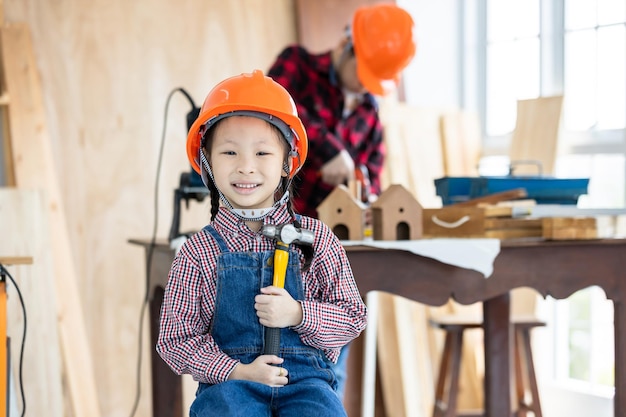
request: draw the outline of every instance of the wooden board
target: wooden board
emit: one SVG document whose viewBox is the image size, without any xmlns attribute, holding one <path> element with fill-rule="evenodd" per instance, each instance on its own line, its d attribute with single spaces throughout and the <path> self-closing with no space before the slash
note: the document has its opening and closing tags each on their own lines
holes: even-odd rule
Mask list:
<svg viewBox="0 0 626 417">
<path fill-rule="evenodd" d="M 480 197 L 470 199 L 466 201 L 461 202 L 452 204 L 451 206 L 458 207 L 476 206 L 485 205 L 494 205 L 497 203 L 514 200 L 523 199 L 528 196 L 526 189 L 522 188 L 517 188 L 515 189 L 509 190 L 490 194 Z"/>
<path fill-rule="evenodd" d="M 563 96 L 555 96 L 524 100 L 519 100 L 517 104 L 517 116 L 515 129 L 513 133 L 509 155 L 511 163 L 526 161 L 538 161 L 542 165 L 542 175 L 554 175 L 554 169 L 558 148 L 558 140 L 560 127 Z M 513 168 L 513 175 L 538 175 L 537 167 L 530 164 L 521 164 Z"/>
<path fill-rule="evenodd" d="M 100 412 L 91 357 L 78 288 L 77 278 L 56 171 L 53 161 L 51 144 L 47 129 L 43 104 L 43 98 L 28 26 L 16 23 L 2 27 L 0 31 L 1 46 L 7 90 L 11 96 L 10 111 L 10 131 L 16 182 L 19 187 L 45 190 L 45 203 L 49 223 L 53 266 L 52 273 L 57 304 L 58 327 L 71 398 L 74 415 L 99 417 Z"/>
<path fill-rule="evenodd" d="M 429 237 L 480 237 L 504 239 L 527 237 L 542 237 L 542 219 L 505 217 L 501 215 L 507 213 L 510 208 L 501 209 L 480 207 L 451 205 L 440 209 L 426 209 L 422 212 L 424 236 Z"/>
<path fill-rule="evenodd" d="M 485 230 L 485 213 L 482 208 L 472 207 L 459 207 L 450 206 L 439 209 L 424 209 L 422 213 L 423 223 L 423 235 L 426 237 L 483 237 Z"/>
<path fill-rule="evenodd" d="M 478 166 L 482 151 L 482 135 L 479 118 L 477 112 L 459 110 L 445 113 L 441 116 L 441 142 L 443 157 L 445 175 L 451 177 L 478 176 Z"/>
<path fill-rule="evenodd" d="M 426 306 L 404 298 L 383 292 L 378 292 L 378 323 L 377 327 L 378 333 L 377 349 L 378 353 L 378 367 L 380 375 L 383 398 L 387 416 L 426 416 L 432 411 L 434 396 L 433 371 L 427 341 L 428 335 Z"/>
<path fill-rule="evenodd" d="M 58 417 L 65 417 L 63 397 L 63 374 L 59 338 L 57 331 L 57 309 L 53 277 L 50 273 L 53 267 L 47 209 L 44 193 L 36 190 L 20 190 L 9 188 L 0 188 L 0 229 L 3 237 L 0 241 L 0 255 L 4 258 L 6 254 L 12 254 L 22 259 L 29 259 L 31 264 L 23 265 L 11 264 L 10 259 L 5 265 L 17 283 L 25 303 L 27 315 L 27 332 L 23 364 L 23 382 L 27 405 L 27 415 Z M 19 298 L 14 286 L 8 282 L 7 326 L 12 360 L 13 381 L 19 398 L 19 358 L 24 320 Z M 21 410 L 21 400 L 18 400 L 17 408 Z"/>
<path fill-rule="evenodd" d="M 384 130 L 384 138 L 387 149 L 387 157 L 383 181 L 383 190 L 391 184 L 400 184 L 410 191 L 423 207 L 441 207 L 441 199 L 436 194 L 434 179 L 442 177 L 444 173 L 444 169 L 440 137 L 440 125 L 439 120 L 443 110 L 413 106 L 398 102 L 391 98 L 380 99 L 380 115 Z"/>
<path fill-rule="evenodd" d="M 594 239 L 598 238 L 597 221 L 595 217 L 550 217 L 541 219 L 543 223 L 543 237 L 552 240 L 577 240 Z"/>
<path fill-rule="evenodd" d="M 181 173 L 190 170 L 185 151 L 187 100 L 179 93 L 173 95 L 166 118 L 164 112 L 168 94 L 177 87 L 183 87 L 199 106 L 214 84 L 226 77 L 256 68 L 267 69 L 282 48 L 296 41 L 296 20 L 293 0 L 230 0 L 222 2 L 156 2 L 149 0 L 114 2 L 106 0 L 78 0 L 70 5 L 62 1 L 17 0 L 4 3 L 8 21 L 29 23 L 44 96 L 49 131 L 75 267 L 90 349 L 92 354 L 101 414 L 108 416 L 129 416 L 136 394 L 139 316 L 145 289 L 145 259 L 143 249 L 126 243 L 129 238 L 150 238 L 155 219 L 158 223 L 157 238 L 166 237 L 172 220 L 173 193 Z M 154 348 L 149 342 L 146 320 L 142 349 L 141 396 L 135 417 L 152 417 L 149 357 Z M 210 219 L 210 207 L 207 199 L 201 203 L 192 201 L 182 214 L 180 230 L 200 230 Z M 154 192 L 160 141 L 164 132 L 164 150 L 157 196 Z"/>
</svg>

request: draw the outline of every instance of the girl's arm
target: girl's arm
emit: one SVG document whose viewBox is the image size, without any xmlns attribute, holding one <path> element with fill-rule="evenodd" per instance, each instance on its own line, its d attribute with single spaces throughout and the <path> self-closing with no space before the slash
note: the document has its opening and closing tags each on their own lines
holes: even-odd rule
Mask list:
<svg viewBox="0 0 626 417">
<path fill-rule="evenodd" d="M 185 244 L 172 264 L 161 310 L 159 332 L 156 350 L 162 358 L 176 374 L 191 374 L 196 381 L 213 384 L 225 381 L 239 362 L 231 358 L 220 350 L 209 332 L 209 327 L 215 306 L 215 297 L 207 296 L 214 293 L 214 281 L 205 279 L 197 261 L 192 257 Z"/>
</svg>

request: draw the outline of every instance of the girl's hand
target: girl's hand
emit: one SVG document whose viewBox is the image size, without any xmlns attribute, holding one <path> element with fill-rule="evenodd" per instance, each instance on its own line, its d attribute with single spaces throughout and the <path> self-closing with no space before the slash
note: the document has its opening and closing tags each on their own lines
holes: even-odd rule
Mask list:
<svg viewBox="0 0 626 417">
<path fill-rule="evenodd" d="M 269 286 L 261 289 L 261 293 L 255 297 L 255 308 L 260 324 L 267 327 L 282 328 L 299 325 L 302 321 L 302 308 L 300 303 L 292 298 L 290 294 L 285 289 L 273 286 Z"/>
<path fill-rule="evenodd" d="M 261 355 L 249 364 L 245 364 L 239 363 L 232 371 L 228 378 L 230 380 L 246 380 L 260 383 L 274 387 L 280 387 L 288 384 L 288 370 L 279 366 L 284 360 L 278 356 L 272 355 Z"/>
</svg>

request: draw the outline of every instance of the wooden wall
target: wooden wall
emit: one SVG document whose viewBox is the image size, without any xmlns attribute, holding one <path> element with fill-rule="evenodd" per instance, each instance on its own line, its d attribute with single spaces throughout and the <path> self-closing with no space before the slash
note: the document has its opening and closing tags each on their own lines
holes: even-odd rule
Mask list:
<svg viewBox="0 0 626 417">
<path fill-rule="evenodd" d="M 265 70 L 284 46 L 297 40 L 293 0 L 131 0 L 2 0 L 5 22 L 25 22 L 30 26 L 43 92 L 46 117 L 63 201 L 96 380 L 101 416 L 127 416 L 130 412 L 134 397 L 139 315 L 145 288 L 144 250 L 127 243 L 129 238 L 149 238 L 153 229 L 156 170 L 163 126 L 167 121 L 160 181 L 158 185 L 158 237 L 166 238 L 171 223 L 173 195 L 180 173 L 189 170 L 184 147 L 186 135 L 185 115 L 190 108 L 186 99 L 178 93 L 173 96 L 167 120 L 164 116 L 167 95 L 177 87 L 185 88 L 199 106 L 211 87 L 225 77 L 258 68 Z M 153 348 L 145 335 L 143 349 L 142 395 L 137 417 L 150 416 L 149 355 Z M 182 216 L 182 230 L 198 229 L 209 220 L 208 203 L 194 203 Z"/>
</svg>

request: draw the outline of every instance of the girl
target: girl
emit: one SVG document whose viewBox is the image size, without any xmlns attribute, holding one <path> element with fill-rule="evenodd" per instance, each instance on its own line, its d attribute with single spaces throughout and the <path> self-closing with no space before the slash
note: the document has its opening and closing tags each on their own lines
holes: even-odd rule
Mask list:
<svg viewBox="0 0 626 417">
<path fill-rule="evenodd" d="M 189 416 L 337 417 L 347 415 L 336 392 L 336 381 L 332 367 L 342 347 L 359 335 L 366 325 L 366 308 L 359 294 L 345 251 L 332 231 L 318 220 L 294 214 L 289 197 L 291 181 L 306 159 L 308 144 L 306 134 L 291 96 L 277 83 L 257 69 L 251 74 L 244 74 L 221 81 L 208 95 L 188 135 L 187 151 L 190 162 L 211 192 L 211 223 L 184 243 L 172 264 L 161 313 L 157 351 L 174 372 L 191 374 L 199 385 Z M 291 246 L 284 288 L 272 285 L 274 240 L 261 234 L 263 225 L 281 225 L 291 223 L 295 229 L 310 231 L 314 237 L 312 246 Z M 263 354 L 264 327 L 281 329 L 279 355 Z"/>
</svg>

